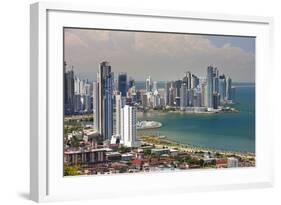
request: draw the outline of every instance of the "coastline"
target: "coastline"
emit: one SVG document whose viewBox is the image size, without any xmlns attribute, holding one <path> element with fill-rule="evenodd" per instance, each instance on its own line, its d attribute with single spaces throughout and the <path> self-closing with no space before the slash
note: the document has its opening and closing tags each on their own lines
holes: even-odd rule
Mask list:
<svg viewBox="0 0 281 205">
<path fill-rule="evenodd" d="M 141 136 L 140 139 L 141 143 L 144 144 L 154 145 L 157 147 L 167 147 L 172 149 L 176 149 L 183 152 L 189 152 L 193 153 L 198 152 L 207 152 L 218 153 L 224 155 L 233 155 L 238 156 L 244 158 L 255 158 L 255 153 L 251 152 L 236 151 L 230 150 L 225 150 L 217 149 L 209 147 L 204 147 L 196 145 L 178 143 L 168 139 L 159 137 L 160 136 L 149 135 L 151 136 L 147 135 L 145 136 Z"/>
</svg>

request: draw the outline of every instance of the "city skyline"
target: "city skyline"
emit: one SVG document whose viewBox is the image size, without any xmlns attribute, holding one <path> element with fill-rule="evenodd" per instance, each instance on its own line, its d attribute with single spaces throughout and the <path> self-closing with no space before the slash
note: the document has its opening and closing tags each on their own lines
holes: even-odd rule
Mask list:
<svg viewBox="0 0 281 205">
<path fill-rule="evenodd" d="M 77 70 L 77 76 L 81 78 L 86 78 L 92 81 L 96 80 L 96 74 L 99 62 L 106 60 L 114 67 L 116 73 L 126 72 L 130 76 L 134 76 L 135 81 L 144 81 L 149 74 L 157 81 L 165 81 L 171 79 L 180 79 L 182 74 L 188 71 L 195 73 L 200 77 L 205 77 L 204 73 L 207 66 L 214 65 L 228 76 L 232 76 L 235 82 L 254 82 L 255 76 L 255 38 L 247 37 L 205 35 L 183 34 L 160 33 L 140 32 L 116 31 L 81 29 L 65 29 L 65 60 Z M 158 72 L 162 70 L 166 71 L 173 70 L 173 72 Z"/>
<path fill-rule="evenodd" d="M 241 111 L 236 108 L 241 103 L 236 101 L 236 87 L 232 85 L 231 76 L 226 76 L 216 67 L 208 66 L 205 71 L 206 78 L 200 80 L 196 74 L 189 72 L 184 73 L 181 80 L 171 80 L 165 82 L 165 88 L 160 90 L 157 82 L 148 76 L 142 89 L 137 88 L 134 80 L 123 73 L 118 73 L 118 82 L 114 81 L 114 69 L 109 62 L 104 61 L 99 64 L 97 75 L 97 80 L 91 83 L 87 80 L 76 78 L 74 69 L 64 71 L 64 106 L 65 110 L 64 121 L 64 175 L 82 175 L 151 172 L 165 170 L 174 170 L 208 168 L 224 168 L 247 167 L 255 166 L 255 153 L 251 152 L 224 151 L 207 147 L 201 147 L 200 143 L 186 144 L 183 137 L 179 142 L 172 140 L 175 133 L 188 127 L 186 123 L 182 124 L 181 120 L 187 120 L 193 115 L 202 120 L 198 129 L 202 130 L 206 126 L 200 126 L 206 119 L 213 120 L 212 125 L 219 126 L 211 131 L 215 133 L 225 128 L 217 123 L 217 116 L 224 116 L 232 121 Z M 160 135 L 159 131 L 167 126 L 172 129 L 179 123 L 179 128 L 170 133 Z M 173 122 L 166 122 L 170 116 L 177 124 Z M 209 115 L 208 119 L 202 116 Z M 160 116 L 165 117 L 159 120 Z M 152 121 L 151 116 L 155 117 Z M 156 133 L 152 133 L 154 129 Z"/>
<path fill-rule="evenodd" d="M 126 173 L 147 172 L 171 170 L 216 168 L 255 167 L 255 84 L 253 84 L 255 77 L 255 43 L 254 38 L 181 34 L 93 30 L 81 30 L 72 29 L 71 31 L 65 30 L 64 65 L 64 175 L 92 175 Z M 244 82 L 243 86 L 239 86 L 239 82 Z M 238 87 L 232 82 L 238 82 Z"/>
</svg>

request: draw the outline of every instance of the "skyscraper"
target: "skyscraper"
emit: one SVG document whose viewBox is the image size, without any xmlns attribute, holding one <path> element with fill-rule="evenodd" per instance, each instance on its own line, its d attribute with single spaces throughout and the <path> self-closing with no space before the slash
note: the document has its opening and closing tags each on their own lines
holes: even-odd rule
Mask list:
<svg viewBox="0 0 281 205">
<path fill-rule="evenodd" d="M 207 89 L 208 103 L 208 107 L 211 108 L 213 107 L 213 84 L 214 68 L 212 66 L 208 66 L 207 69 Z"/>
<path fill-rule="evenodd" d="M 231 91 L 232 85 L 232 81 L 230 77 L 227 77 L 226 82 L 226 96 L 227 100 L 231 100 L 232 98 Z"/>
<path fill-rule="evenodd" d="M 218 94 L 219 90 L 219 72 L 217 68 L 214 68 L 213 79 L 213 92 L 217 92 Z"/>
<path fill-rule="evenodd" d="M 151 92 L 152 90 L 152 81 L 150 75 L 146 80 L 146 92 Z"/>
<path fill-rule="evenodd" d="M 174 105 L 175 97 L 176 97 L 176 93 L 175 82 L 171 81 L 167 81 L 165 84 L 164 97 L 165 106 L 170 106 Z"/>
<path fill-rule="evenodd" d="M 219 88 L 220 100 L 220 104 L 224 103 L 226 95 L 226 80 L 224 75 L 220 75 L 222 76 L 219 76 Z"/>
<path fill-rule="evenodd" d="M 64 110 L 65 114 L 73 114 L 74 108 L 74 71 L 72 70 L 68 71 L 65 71 L 64 74 Z M 64 67 L 65 65 L 64 70 L 66 69 L 66 65 L 65 63 Z"/>
<path fill-rule="evenodd" d="M 143 108 L 146 108 L 148 105 L 148 101 L 147 94 L 142 94 L 141 99 L 142 104 Z"/>
<path fill-rule="evenodd" d="M 169 105 L 169 92 L 170 82 L 165 82 L 164 98 L 164 102 L 165 106 Z"/>
<path fill-rule="evenodd" d="M 207 91 L 208 86 L 207 88 L 207 84 L 205 81 L 201 83 L 201 105 L 204 107 L 208 107 L 208 97 L 207 93 L 208 89 Z"/>
<path fill-rule="evenodd" d="M 181 86 L 180 92 L 181 90 L 180 97 L 180 105 L 181 109 L 184 109 L 187 105 L 187 85 L 184 81 L 183 84 Z"/>
<path fill-rule="evenodd" d="M 192 74 L 191 87 L 192 89 L 197 88 L 197 87 L 199 84 L 199 79 L 196 75 Z"/>
<path fill-rule="evenodd" d="M 135 86 L 135 80 L 131 77 L 129 78 L 128 87 L 130 88 L 134 86 Z"/>
<path fill-rule="evenodd" d="M 192 75 L 190 71 L 186 72 L 186 74 L 182 81 L 186 83 L 187 87 L 187 89 L 191 89 L 191 84 L 192 78 L 191 80 L 192 76 Z"/>
<path fill-rule="evenodd" d="M 152 104 L 153 108 L 160 106 L 160 95 L 157 89 L 156 89 L 153 94 L 153 97 L 152 102 L 153 100 Z"/>
<path fill-rule="evenodd" d="M 170 106 L 174 106 L 175 105 L 175 101 L 176 93 L 175 84 L 173 80 L 170 84 L 169 93 L 169 104 Z"/>
<path fill-rule="evenodd" d="M 177 80 L 176 82 L 175 80 L 176 93 L 176 97 L 180 97 L 180 91 L 181 93 L 180 89 L 182 84 L 182 80 Z"/>
<path fill-rule="evenodd" d="M 99 109 L 99 89 L 98 84 L 97 82 L 93 82 L 93 109 L 94 121 L 93 119 L 94 125 L 94 129 L 97 131 L 99 131 L 99 114 L 100 110 Z"/>
<path fill-rule="evenodd" d="M 231 97 L 232 103 L 235 103 L 236 99 L 236 87 L 232 87 L 231 90 Z"/>
<path fill-rule="evenodd" d="M 121 116 L 122 102 L 122 98 L 120 94 L 117 94 L 115 97 L 116 114 L 116 135 L 119 135 L 120 137 L 121 133 Z"/>
<path fill-rule="evenodd" d="M 97 75 L 97 91 L 96 95 L 98 96 L 98 106 L 95 108 L 98 115 L 98 117 L 94 120 L 98 120 L 97 125 L 98 123 L 98 128 L 97 130 L 102 136 L 104 140 L 110 140 L 111 137 L 113 133 L 113 94 L 112 96 L 113 90 L 113 81 L 114 77 L 112 72 L 111 71 L 111 67 L 108 62 L 101 62 L 100 65 Z"/>
<path fill-rule="evenodd" d="M 157 85 L 157 81 L 154 81 L 153 84 L 153 89 L 152 90 L 153 92 L 157 90 L 158 89 Z"/>
<path fill-rule="evenodd" d="M 136 114 L 136 108 L 132 106 L 126 105 L 122 108 L 122 126 L 121 126 L 123 130 L 122 131 L 122 135 L 121 139 L 122 139 L 125 146 L 130 147 L 137 147 L 138 145 L 137 140 L 136 121 L 137 123 Z"/>
<path fill-rule="evenodd" d="M 219 95 L 216 91 L 213 95 L 213 107 L 214 109 L 218 109 L 219 101 Z"/>
<path fill-rule="evenodd" d="M 122 97 L 126 97 L 127 91 L 127 74 L 125 73 L 119 73 L 118 78 L 118 89 L 121 93 Z"/>
</svg>

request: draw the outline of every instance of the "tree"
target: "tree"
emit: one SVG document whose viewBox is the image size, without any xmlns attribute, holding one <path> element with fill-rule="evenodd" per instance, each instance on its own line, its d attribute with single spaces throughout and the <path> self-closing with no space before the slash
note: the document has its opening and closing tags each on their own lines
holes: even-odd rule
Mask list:
<svg viewBox="0 0 281 205">
<path fill-rule="evenodd" d="M 73 176 L 78 175 L 78 172 L 80 168 L 80 166 L 76 165 L 77 166 L 72 166 L 65 164 L 64 165 L 64 176 Z"/>
<path fill-rule="evenodd" d="M 151 149 L 144 149 L 143 153 L 145 154 L 143 155 L 151 155 Z"/>
<path fill-rule="evenodd" d="M 131 151 L 131 148 L 127 147 L 122 145 L 119 149 L 118 149 L 120 153 L 126 153 Z"/>
</svg>

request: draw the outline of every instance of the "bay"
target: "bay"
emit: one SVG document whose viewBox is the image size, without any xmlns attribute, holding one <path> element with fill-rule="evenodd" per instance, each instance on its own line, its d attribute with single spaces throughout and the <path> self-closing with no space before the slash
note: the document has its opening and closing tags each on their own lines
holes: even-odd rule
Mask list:
<svg viewBox="0 0 281 205">
<path fill-rule="evenodd" d="M 236 104 L 232 106 L 239 110 L 239 112 L 229 112 L 213 114 L 192 114 L 186 113 L 182 114 L 178 113 L 145 113 L 137 118 L 140 120 L 151 120 L 161 122 L 163 126 L 161 128 L 137 131 L 139 136 L 148 134 L 157 135 L 162 135 L 167 137 L 167 139 L 180 143 L 226 150 L 234 151 L 255 152 L 255 86 L 246 84 L 236 85 Z"/>
</svg>

